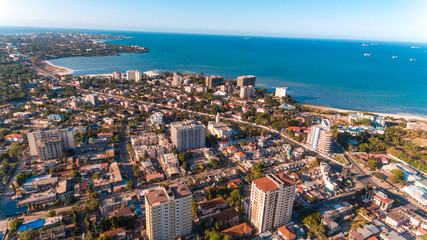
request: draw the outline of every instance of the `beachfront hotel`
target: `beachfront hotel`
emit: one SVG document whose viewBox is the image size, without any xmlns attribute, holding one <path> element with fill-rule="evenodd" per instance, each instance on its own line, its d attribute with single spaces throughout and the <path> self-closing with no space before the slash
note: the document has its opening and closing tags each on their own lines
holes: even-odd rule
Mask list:
<svg viewBox="0 0 427 240">
<path fill-rule="evenodd" d="M 280 97 L 278 98 L 286 97 L 287 95 L 287 89 L 289 88 L 285 87 L 278 87 L 280 88 L 276 88 L 275 93 L 275 97 Z"/>
<path fill-rule="evenodd" d="M 295 195 L 296 183 L 284 173 L 280 173 L 276 175 L 270 174 L 263 178 L 257 179 L 252 182 L 249 210 L 249 219 L 258 232 L 262 233 L 284 225 L 290 222 Z"/>
</svg>

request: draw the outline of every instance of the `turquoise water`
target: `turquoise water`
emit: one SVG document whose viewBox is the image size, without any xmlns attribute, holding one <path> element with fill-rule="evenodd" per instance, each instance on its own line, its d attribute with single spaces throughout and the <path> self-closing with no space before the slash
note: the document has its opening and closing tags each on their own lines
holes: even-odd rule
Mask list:
<svg viewBox="0 0 427 240">
<path fill-rule="evenodd" d="M 136 38 L 111 41 L 115 43 L 144 46 L 149 49 L 149 54 L 123 54 L 119 56 L 97 57 L 74 57 L 51 60 L 54 65 L 64 66 L 76 70 L 74 74 L 87 74 L 108 73 L 133 69 L 144 71 L 153 70 L 193 73 L 217 74 L 234 79 L 240 75 L 251 74 L 257 76 L 257 86 L 271 89 L 288 85 L 290 94 L 301 102 L 319 105 L 349 109 L 393 113 L 407 113 L 427 115 L 427 44 L 411 43 L 302 39 L 201 35 L 128 32 L 114 32 L 102 31 L 106 33 L 123 34 Z M 364 53 L 372 54 L 368 58 Z M 68 32 L 71 30 L 56 30 Z M 87 30 L 79 30 L 85 32 L 92 32 Z M 410 61 L 411 57 L 417 61 Z M 397 59 L 391 58 L 398 55 Z"/>
</svg>

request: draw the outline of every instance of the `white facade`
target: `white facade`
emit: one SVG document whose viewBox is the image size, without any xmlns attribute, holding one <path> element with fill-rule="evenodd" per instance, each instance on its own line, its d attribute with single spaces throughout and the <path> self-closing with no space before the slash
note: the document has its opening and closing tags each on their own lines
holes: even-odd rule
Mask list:
<svg viewBox="0 0 427 240">
<path fill-rule="evenodd" d="M 249 86 L 247 86 L 241 87 L 240 92 L 240 98 L 244 98 L 253 97 L 255 93 L 255 87 L 251 85 Z"/>
<path fill-rule="evenodd" d="M 132 80 L 137 82 L 141 81 L 142 77 L 142 75 L 141 71 L 137 70 L 130 70 L 126 71 L 127 80 L 129 81 L 133 81 Z"/>
<path fill-rule="evenodd" d="M 97 106 L 99 104 L 98 95 L 99 94 L 89 94 L 88 96 L 87 94 L 86 100 L 87 98 L 87 102 L 88 102 L 92 105 Z"/>
<path fill-rule="evenodd" d="M 275 95 L 275 97 L 280 97 L 278 98 L 285 97 L 287 96 L 287 87 L 279 87 L 281 88 L 276 88 Z"/>
<path fill-rule="evenodd" d="M 43 129 L 39 131 L 31 131 L 27 133 L 27 137 L 29 142 L 31 156 L 38 156 L 42 160 L 47 160 L 60 158 L 60 155 L 63 151 L 76 148 L 74 133 L 73 128 L 66 128 L 64 129 Z"/>
<path fill-rule="evenodd" d="M 265 232 L 284 225 L 290 222 L 295 195 L 296 183 L 283 173 L 275 175 L 270 174 L 266 177 L 257 179 L 252 182 L 249 211 L 249 220 L 256 228 L 259 233 Z"/>
<path fill-rule="evenodd" d="M 196 149 L 205 147 L 206 141 L 206 127 L 197 121 L 183 121 L 181 122 L 175 122 L 171 123 L 171 135 L 173 146 L 180 152 L 189 150 L 190 149 Z"/>
<path fill-rule="evenodd" d="M 160 112 L 155 112 L 155 113 L 151 115 L 150 120 L 151 124 L 163 124 L 163 114 Z"/>
<path fill-rule="evenodd" d="M 310 131 L 307 138 L 307 143 L 310 148 L 314 150 L 322 153 L 327 154 L 331 152 L 332 138 L 332 133 L 328 131 L 323 130 L 322 128 L 317 126 L 313 126 L 310 130 Z"/>
<path fill-rule="evenodd" d="M 147 229 L 148 240 L 173 240 L 183 236 L 190 235 L 192 230 L 192 194 L 186 185 L 176 185 L 168 189 L 162 188 L 149 191 L 145 196 L 146 229 Z"/>
</svg>

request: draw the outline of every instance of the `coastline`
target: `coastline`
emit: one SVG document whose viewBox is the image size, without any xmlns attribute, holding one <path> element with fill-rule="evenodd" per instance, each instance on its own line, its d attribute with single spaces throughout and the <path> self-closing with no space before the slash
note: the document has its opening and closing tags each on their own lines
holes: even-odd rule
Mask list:
<svg viewBox="0 0 427 240">
<path fill-rule="evenodd" d="M 303 107 L 322 110 L 323 111 L 333 111 L 341 113 L 348 113 L 365 112 L 384 117 L 391 117 L 397 119 L 403 118 L 404 119 L 408 121 L 422 121 L 427 122 L 427 116 L 423 116 L 406 113 L 383 113 L 367 111 L 359 111 L 355 110 L 343 109 L 331 107 L 325 107 L 316 105 L 308 104 L 302 104 Z"/>
<path fill-rule="evenodd" d="M 74 71 L 74 70 L 69 68 L 55 65 L 49 61 L 47 60 L 45 60 L 41 62 L 40 67 L 44 70 L 52 74 L 65 75 L 69 75 L 75 72 Z"/>
<path fill-rule="evenodd" d="M 427 116 L 422 115 L 418 115 L 407 113 L 382 113 L 370 111 L 365 111 L 345 109 L 315 105 L 305 103 L 301 103 L 302 106 L 309 108 L 318 109 L 324 111 L 333 111 L 341 113 L 346 113 L 367 112 L 376 115 L 384 117 L 391 117 L 395 119 L 399 119 L 402 118 L 408 121 L 420 121 L 427 122 Z M 71 74 L 75 72 L 75 70 L 65 67 L 55 65 L 45 59 L 43 69 L 53 74 L 63 75 L 67 75 Z M 102 73 L 100 74 L 86 74 L 80 76 L 93 77 L 111 77 L 114 75 L 111 73 Z M 159 70 L 151 70 L 143 72 L 146 76 L 154 76 L 159 74 Z M 262 88 L 268 88 L 267 86 Z"/>
</svg>

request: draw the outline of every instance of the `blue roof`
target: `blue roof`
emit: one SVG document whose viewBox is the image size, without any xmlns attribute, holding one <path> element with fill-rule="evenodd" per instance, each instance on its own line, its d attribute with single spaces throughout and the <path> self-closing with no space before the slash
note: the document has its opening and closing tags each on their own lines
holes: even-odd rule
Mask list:
<svg viewBox="0 0 427 240">
<path fill-rule="evenodd" d="M 29 230 L 36 229 L 43 227 L 45 223 L 45 219 L 40 219 L 24 224 L 22 224 L 19 228 L 18 232 L 21 232 Z"/>
<path fill-rule="evenodd" d="M 139 205 L 135 205 L 135 210 L 137 214 L 137 217 L 142 217 L 142 212 L 140 206 L 141 208 L 141 204 L 137 204 Z"/>
<path fill-rule="evenodd" d="M 18 207 L 17 208 L 16 201 L 10 201 L 12 202 L 8 202 L 5 209 L 4 209 L 6 218 L 7 217 L 12 216 L 19 214 L 21 214 L 27 212 L 27 210 L 28 206 Z"/>
</svg>

